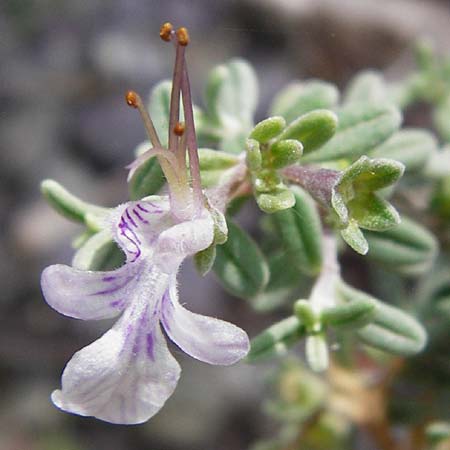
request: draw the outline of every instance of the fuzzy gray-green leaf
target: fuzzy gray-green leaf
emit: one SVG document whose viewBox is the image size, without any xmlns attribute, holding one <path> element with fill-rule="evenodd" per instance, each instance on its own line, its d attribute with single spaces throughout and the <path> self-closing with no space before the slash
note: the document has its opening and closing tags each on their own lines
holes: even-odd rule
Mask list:
<svg viewBox="0 0 450 450">
<path fill-rule="evenodd" d="M 250 299 L 254 297 L 264 289 L 269 279 L 269 271 L 267 263 L 262 253 L 255 242 L 246 232 L 228 218 L 228 240 L 223 245 L 217 246 L 216 252 L 216 258 L 213 269 L 224 288 L 234 295 L 241 298 Z"/>
<path fill-rule="evenodd" d="M 436 256 L 438 248 L 438 244 L 436 239 L 426 228 L 402 215 L 402 220 L 400 224 L 382 233 L 367 232 L 366 235 L 370 250 L 367 256 L 372 260 L 376 261 L 394 271 L 404 274 L 412 274 L 422 273 L 430 268 Z"/>
<path fill-rule="evenodd" d="M 128 184 L 129 194 L 131 200 L 138 200 L 150 195 L 154 195 L 161 189 L 165 182 L 164 174 L 156 157 L 151 157 L 137 168 Z"/>
<path fill-rule="evenodd" d="M 248 362 L 253 362 L 257 360 L 271 356 L 280 355 L 284 354 L 290 346 L 299 341 L 305 334 L 305 329 L 297 317 L 291 316 L 271 326 L 251 340 L 251 348 L 247 358 Z"/>
<path fill-rule="evenodd" d="M 216 245 L 212 245 L 207 248 L 199 252 L 194 255 L 194 263 L 196 268 L 198 272 L 201 276 L 205 276 L 213 267 L 216 256 Z"/>
<path fill-rule="evenodd" d="M 400 309 L 377 300 L 372 297 L 341 282 L 338 289 L 338 293 L 342 296 L 344 300 L 349 301 L 360 299 L 370 299 L 376 303 L 376 307 L 373 319 L 371 323 L 357 330 L 356 333 L 361 340 L 368 345 L 390 353 L 405 356 L 409 356 L 418 353 L 424 348 L 427 338 L 426 333 L 422 325 L 411 316 Z"/>
<path fill-rule="evenodd" d="M 346 158 L 353 160 L 367 153 L 390 137 L 399 128 L 401 121 L 401 115 L 398 109 L 390 105 L 382 106 L 357 103 L 349 105 L 337 111 L 338 121 L 338 127 L 334 136 L 324 145 L 319 149 L 303 157 L 303 162 L 315 162 L 328 161 Z"/>
<path fill-rule="evenodd" d="M 66 190 L 62 185 L 55 181 L 48 178 L 41 183 L 41 192 L 49 204 L 59 213 L 70 220 L 77 222 L 86 223 L 86 217 L 87 213 L 101 217 L 108 213 L 108 209 L 106 208 L 99 207 L 83 201 Z"/>
<path fill-rule="evenodd" d="M 375 312 L 376 304 L 371 298 L 361 298 L 337 306 L 324 309 L 321 313 L 321 320 L 324 325 L 326 325 L 338 328 L 358 328 L 367 324 L 373 317 Z"/>
<path fill-rule="evenodd" d="M 108 230 L 102 230 L 87 240 L 75 254 L 72 260 L 72 266 L 77 269 L 94 271 L 111 270 L 121 266 L 125 260 L 125 255 L 119 248 L 112 238 L 111 232 Z"/>
<path fill-rule="evenodd" d="M 314 110 L 299 117 L 288 126 L 279 137 L 279 140 L 290 139 L 301 141 L 305 154 L 317 149 L 330 139 L 334 134 L 336 130 L 338 121 L 336 114 L 328 110 Z"/>
<path fill-rule="evenodd" d="M 373 104 L 386 103 L 388 100 L 388 92 L 386 83 L 382 74 L 379 72 L 368 70 L 356 75 L 351 81 L 344 94 L 344 98 L 343 102 L 345 105 L 353 103 L 363 102 L 367 104 Z"/>
<path fill-rule="evenodd" d="M 308 274 L 317 274 L 320 270 L 322 263 L 322 233 L 320 217 L 315 203 L 309 194 L 301 188 L 295 187 L 291 189 L 295 197 L 295 204 L 292 208 L 277 212 L 272 217 L 286 254 L 298 270 Z"/>
<path fill-rule="evenodd" d="M 339 99 L 339 91 L 335 86 L 329 83 L 318 80 L 311 80 L 303 82 L 295 82 L 289 85 L 276 96 L 271 107 L 271 114 L 283 116 L 289 124 L 298 117 L 310 111 L 317 109 L 322 109 L 333 108 L 337 103 Z"/>
<path fill-rule="evenodd" d="M 257 193 L 256 198 L 257 203 L 260 209 L 265 212 L 269 214 L 275 213 L 281 211 L 288 209 L 294 206 L 295 202 L 295 198 L 291 190 L 283 186 L 284 187 L 277 188 L 269 192 Z"/>
<path fill-rule="evenodd" d="M 255 140 L 262 144 L 266 143 L 277 136 L 282 132 L 286 125 L 284 118 L 280 116 L 273 116 L 275 117 L 270 117 L 260 122 L 255 126 L 250 134 L 250 138 Z"/>
<path fill-rule="evenodd" d="M 429 132 L 425 130 L 412 128 L 410 129 L 403 129 L 397 132 L 386 141 L 371 152 L 370 156 L 374 158 L 388 158 L 399 161 L 405 165 L 406 171 L 415 171 L 423 169 L 431 155 L 437 151 L 437 142 L 435 137 Z"/>
</svg>

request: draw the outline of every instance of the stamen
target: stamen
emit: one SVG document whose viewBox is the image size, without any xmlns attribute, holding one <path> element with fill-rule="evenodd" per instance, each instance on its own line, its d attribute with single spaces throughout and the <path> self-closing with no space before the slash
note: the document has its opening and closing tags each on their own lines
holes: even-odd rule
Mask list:
<svg viewBox="0 0 450 450">
<path fill-rule="evenodd" d="M 178 122 L 175 126 L 173 131 L 177 136 L 181 136 L 183 135 L 185 130 L 185 126 L 184 123 Z"/>
<path fill-rule="evenodd" d="M 181 85 L 184 69 L 184 53 L 185 47 L 178 45 L 176 47 L 176 55 L 173 76 L 170 106 L 169 129 L 169 148 L 175 152 L 177 145 L 177 137 L 174 131 L 175 126 L 179 121 L 180 95 Z"/>
<path fill-rule="evenodd" d="M 138 109 L 139 112 L 144 123 L 144 126 L 151 142 L 154 147 L 161 147 L 160 141 L 150 116 L 147 110 L 144 106 L 141 97 L 134 91 L 128 91 L 125 97 L 127 104 L 131 107 Z"/>
<path fill-rule="evenodd" d="M 186 130 L 186 142 L 189 154 L 189 162 L 192 185 L 196 205 L 199 207 L 203 202 L 203 196 L 201 184 L 200 167 L 199 163 L 198 150 L 196 135 L 193 112 L 192 101 L 189 78 L 186 64 L 184 60 L 184 67 L 181 87 Z M 177 48 L 184 48 L 180 46 Z"/>
<path fill-rule="evenodd" d="M 182 27 L 177 30 L 176 34 L 178 42 L 181 46 L 187 46 L 189 42 L 189 35 L 187 29 L 184 27 Z"/>
<path fill-rule="evenodd" d="M 132 91 L 128 91 L 125 96 L 127 104 L 131 107 L 137 108 L 137 97 L 136 92 Z"/>
<path fill-rule="evenodd" d="M 163 24 L 160 29 L 160 35 L 161 39 L 165 41 L 169 41 L 171 40 L 171 36 L 173 29 L 173 27 L 171 23 L 169 22 L 167 22 Z"/>
</svg>

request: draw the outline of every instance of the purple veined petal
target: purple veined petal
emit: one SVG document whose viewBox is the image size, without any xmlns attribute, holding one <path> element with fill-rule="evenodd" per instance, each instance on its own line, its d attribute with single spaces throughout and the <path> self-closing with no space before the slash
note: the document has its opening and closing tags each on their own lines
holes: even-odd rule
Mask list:
<svg viewBox="0 0 450 450">
<path fill-rule="evenodd" d="M 208 247 L 212 244 L 214 236 L 214 221 L 209 211 L 204 209 L 200 217 L 179 223 L 167 229 L 161 233 L 156 244 L 155 255 L 155 262 L 161 269 L 167 273 L 172 273 L 176 271 L 183 260 L 188 256 L 196 253 Z"/>
<path fill-rule="evenodd" d="M 64 315 L 83 320 L 95 320 L 115 317 L 127 307 L 131 300 L 139 272 L 143 269 L 143 265 L 125 265 L 113 271 L 105 272 L 96 272 L 79 270 L 65 265 L 53 265 L 46 268 L 43 272 L 41 278 L 41 288 L 46 301 L 54 309 Z"/>
<path fill-rule="evenodd" d="M 127 257 L 127 262 L 136 262 L 141 256 L 143 251 L 152 247 L 157 237 L 162 231 L 170 226 L 172 221 L 171 217 L 167 214 L 170 210 L 170 205 L 168 197 L 160 197 L 154 196 L 144 200 L 128 202 L 117 207 L 112 214 L 112 230 L 115 240 L 125 253 Z"/>
<path fill-rule="evenodd" d="M 162 307 L 162 323 L 166 332 L 172 341 L 178 345 L 184 352 L 201 361 L 216 365 L 231 365 L 241 359 L 248 353 L 250 346 L 247 334 L 240 328 L 230 323 L 214 318 L 193 313 L 185 309 L 179 304 L 175 284 L 172 284 L 171 289 L 164 295 Z"/>
<path fill-rule="evenodd" d="M 122 424 L 134 424 L 143 423 L 159 411 L 176 387 L 181 370 L 179 365 L 170 353 L 156 316 L 150 317 L 147 310 L 130 322 L 130 317 L 123 318 L 99 339 L 76 353 L 66 366 L 62 376 L 62 389 L 52 392 L 52 401 L 59 409 L 84 416 L 92 416 L 111 423 Z"/>
</svg>

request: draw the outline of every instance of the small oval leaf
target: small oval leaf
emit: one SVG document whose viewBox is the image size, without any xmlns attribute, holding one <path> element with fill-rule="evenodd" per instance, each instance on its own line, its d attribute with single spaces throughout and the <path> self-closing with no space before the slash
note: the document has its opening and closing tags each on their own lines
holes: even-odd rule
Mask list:
<svg viewBox="0 0 450 450">
<path fill-rule="evenodd" d="M 275 98 L 271 107 L 271 114 L 283 116 L 286 120 L 288 124 L 300 116 L 310 111 L 317 109 L 323 109 L 335 107 L 339 99 L 339 91 L 333 84 L 317 80 L 309 80 L 304 82 L 295 82 L 290 84 L 279 93 Z"/>
<path fill-rule="evenodd" d="M 156 157 L 151 157 L 138 167 L 128 184 L 130 199 L 133 200 L 138 200 L 150 195 L 154 195 L 161 189 L 165 182 L 164 174 Z"/>
<path fill-rule="evenodd" d="M 399 161 L 405 165 L 406 171 L 415 171 L 424 169 L 428 160 L 437 150 L 437 142 L 435 137 L 427 131 L 420 129 L 401 129 L 382 144 L 374 149 L 369 155 L 373 158 L 388 158 Z"/>
<path fill-rule="evenodd" d="M 367 153 L 390 137 L 400 126 L 402 117 L 400 111 L 392 105 L 382 106 L 357 103 L 346 106 L 337 111 L 338 121 L 338 127 L 334 136 L 324 145 L 319 149 L 303 157 L 302 161 L 307 162 L 313 162 L 330 161 L 345 158 L 353 160 Z"/>
<path fill-rule="evenodd" d="M 288 126 L 279 137 L 279 140 L 292 139 L 300 141 L 303 147 L 304 153 L 306 154 L 320 147 L 332 137 L 337 129 L 338 119 L 334 112 L 326 110 L 314 110 L 299 117 Z"/>
<path fill-rule="evenodd" d="M 407 275 L 413 275 L 424 272 L 430 268 L 437 254 L 438 246 L 437 240 L 425 227 L 402 215 L 402 220 L 400 224 L 381 233 L 366 232 L 366 236 L 370 250 L 367 257 L 399 273 Z"/>
<path fill-rule="evenodd" d="M 419 352 L 424 348 L 427 339 L 426 332 L 420 323 L 403 311 L 393 306 L 384 303 L 343 283 L 338 286 L 338 293 L 345 301 L 349 301 L 363 299 L 372 299 L 376 304 L 376 306 L 373 319 L 371 323 L 357 330 L 356 334 L 366 344 L 381 350 L 394 354 L 405 356 L 413 355 Z"/>
</svg>

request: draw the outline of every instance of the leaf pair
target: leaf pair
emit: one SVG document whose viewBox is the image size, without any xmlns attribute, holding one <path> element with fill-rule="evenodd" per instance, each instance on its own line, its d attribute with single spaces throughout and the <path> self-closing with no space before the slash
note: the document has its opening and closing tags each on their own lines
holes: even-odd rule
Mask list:
<svg viewBox="0 0 450 450">
<path fill-rule="evenodd" d="M 284 354 L 288 348 L 304 337 L 308 337 L 306 352 L 307 360 L 313 368 L 323 370 L 327 357 L 327 351 L 324 332 L 330 326 L 338 332 L 353 331 L 361 341 L 370 346 L 396 355 L 409 356 L 420 352 L 426 344 L 426 333 L 422 326 L 411 316 L 399 309 L 378 300 L 343 283 L 338 283 L 336 294 L 341 302 L 336 306 L 326 308 L 318 314 L 311 309 L 309 302 L 303 301 L 296 302 L 295 314 L 273 325 L 261 333 L 252 340 L 252 347 L 247 359 L 252 362 L 270 356 Z"/>
<path fill-rule="evenodd" d="M 294 205 L 295 199 L 293 194 L 284 183 L 278 171 L 283 168 L 297 163 L 304 152 L 312 152 L 321 146 L 332 137 L 336 129 L 337 121 L 335 114 L 327 110 L 317 110 L 307 113 L 297 118 L 287 126 L 285 120 L 280 116 L 271 117 L 257 124 L 252 131 L 247 142 L 247 163 L 252 179 L 253 188 L 256 200 L 259 206 L 264 212 L 272 213 L 290 208 Z"/>
</svg>

